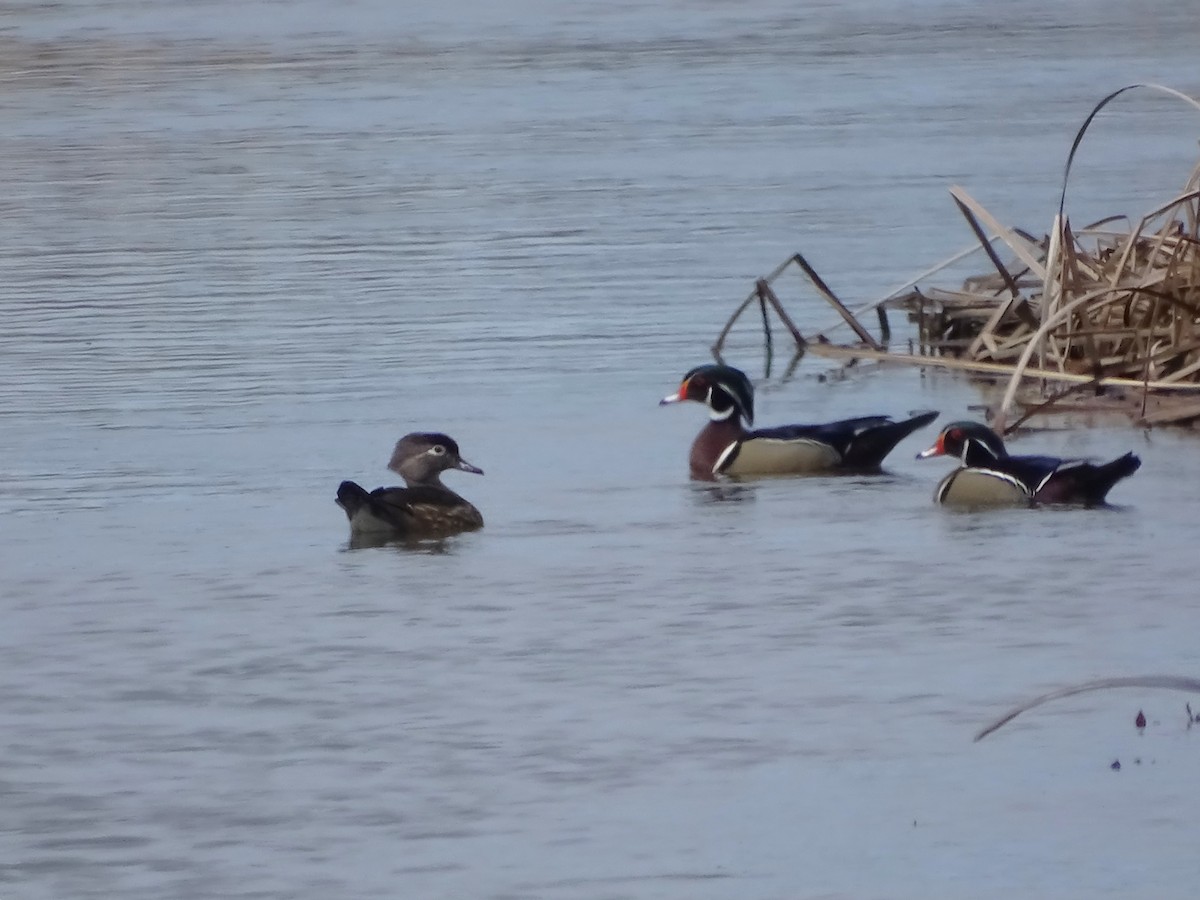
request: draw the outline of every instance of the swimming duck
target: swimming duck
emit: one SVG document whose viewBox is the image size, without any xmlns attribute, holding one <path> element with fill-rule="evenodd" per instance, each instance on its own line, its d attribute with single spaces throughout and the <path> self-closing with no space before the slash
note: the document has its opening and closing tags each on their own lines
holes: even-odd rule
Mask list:
<svg viewBox="0 0 1200 900">
<path fill-rule="evenodd" d="M 936 503 L 969 506 L 1060 504 L 1101 505 L 1112 487 L 1120 480 L 1136 472 L 1142 463 L 1132 451 L 1105 464 L 1095 464 L 1082 460 L 1068 460 L 1047 456 L 1010 456 L 1000 436 L 981 423 L 968 421 L 950 423 L 942 430 L 933 446 L 918 454 L 920 459 L 946 455 L 957 457 L 962 464 L 942 480 L 935 493 Z"/>
<path fill-rule="evenodd" d="M 898 423 L 885 416 L 868 416 L 812 425 L 792 425 L 750 431 L 754 416 L 752 383 L 742 371 L 727 365 L 708 364 L 687 371 L 677 392 L 662 399 L 660 405 L 691 400 L 707 405 L 711 419 L 693 442 L 690 455 L 691 474 L 698 479 L 711 480 L 720 475 L 802 474 L 826 471 L 877 471 L 886 455 L 906 436 L 937 418 L 937 412 L 926 412 Z"/>
<path fill-rule="evenodd" d="M 366 535 L 404 537 L 442 536 L 483 527 L 483 518 L 476 507 L 441 483 L 440 473 L 453 469 L 483 475 L 482 470 L 465 461 L 456 442 L 447 435 L 440 433 L 411 433 L 399 439 L 387 467 L 405 480 L 406 487 L 381 487 L 369 492 L 353 481 L 343 481 L 338 488 L 336 501 L 348 515 L 352 537 Z"/>
</svg>

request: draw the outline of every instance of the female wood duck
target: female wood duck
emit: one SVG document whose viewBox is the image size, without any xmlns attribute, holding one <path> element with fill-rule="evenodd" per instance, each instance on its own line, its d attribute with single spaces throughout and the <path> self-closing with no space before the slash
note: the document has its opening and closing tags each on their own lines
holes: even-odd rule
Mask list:
<svg viewBox="0 0 1200 900">
<path fill-rule="evenodd" d="M 958 458 L 962 465 L 942 480 L 935 493 L 936 503 L 969 506 L 1060 504 L 1101 505 L 1116 482 L 1136 472 L 1141 463 L 1136 455 L 1128 453 L 1107 463 L 1098 465 L 1082 460 L 1067 460 L 1046 456 L 1010 456 L 1001 438 L 984 424 L 968 421 L 950 423 L 942 430 L 933 446 L 918 454 L 919 459 L 948 455 Z"/>
<path fill-rule="evenodd" d="M 407 487 L 381 487 L 369 492 L 353 481 L 343 481 L 338 488 L 336 501 L 348 515 L 352 537 L 368 535 L 403 538 L 410 537 L 442 536 L 483 527 L 483 518 L 476 507 L 442 484 L 439 473 L 452 469 L 483 475 L 483 471 L 462 459 L 457 443 L 447 435 L 439 433 L 410 433 L 397 442 L 387 468 L 403 477 Z"/>
<path fill-rule="evenodd" d="M 793 425 L 750 431 L 747 426 L 753 425 L 753 387 L 744 372 L 730 366 L 710 364 L 691 369 L 684 375 L 679 391 L 660 400 L 661 405 L 693 399 L 709 407 L 710 421 L 694 440 L 689 458 L 692 477 L 711 481 L 718 475 L 800 474 L 833 471 L 877 471 L 885 457 L 904 437 L 935 419 L 938 412 L 927 412 L 898 423 L 885 416 L 869 416 L 813 425 Z"/>
</svg>

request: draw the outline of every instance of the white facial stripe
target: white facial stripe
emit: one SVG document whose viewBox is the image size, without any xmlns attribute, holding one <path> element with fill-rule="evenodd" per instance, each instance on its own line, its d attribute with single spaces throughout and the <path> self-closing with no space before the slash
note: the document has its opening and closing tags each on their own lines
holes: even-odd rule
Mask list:
<svg viewBox="0 0 1200 900">
<path fill-rule="evenodd" d="M 993 459 L 998 459 L 997 454 L 989 444 L 981 440 L 973 438 L 968 438 L 963 444 L 963 450 L 962 457 L 964 461 L 969 447 L 973 444 L 977 445 L 987 452 Z"/>
<path fill-rule="evenodd" d="M 738 414 L 747 419 L 751 418 L 746 413 L 742 406 L 739 393 L 733 388 L 726 384 L 720 384 L 720 386 L 730 399 L 734 406 L 734 408 L 738 410 Z"/>
<path fill-rule="evenodd" d="M 710 406 L 709 405 L 710 415 L 710 420 L 715 421 L 724 421 L 732 417 L 736 412 L 736 407 L 731 407 L 723 411 L 719 411 Z"/>
</svg>

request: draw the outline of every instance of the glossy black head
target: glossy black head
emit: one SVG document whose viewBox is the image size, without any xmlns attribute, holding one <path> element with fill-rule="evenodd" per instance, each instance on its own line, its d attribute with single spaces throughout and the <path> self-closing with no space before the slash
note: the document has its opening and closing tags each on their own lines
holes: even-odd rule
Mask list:
<svg viewBox="0 0 1200 900">
<path fill-rule="evenodd" d="M 966 466 L 985 466 L 989 463 L 1006 458 L 1008 454 L 1001 438 L 988 427 L 980 423 L 968 421 L 953 422 L 944 427 L 933 446 L 918 454 L 916 458 L 927 458 L 945 455 L 956 457 Z"/>
<path fill-rule="evenodd" d="M 399 439 L 387 467 L 403 477 L 409 486 L 423 484 L 440 484 L 439 477 L 441 472 L 451 469 L 456 469 L 477 474 L 483 474 L 482 470 L 465 461 L 461 456 L 457 443 L 444 433 L 411 433 Z"/>
<path fill-rule="evenodd" d="M 749 379 L 741 370 L 725 365 L 709 364 L 693 368 L 685 374 L 678 392 L 662 399 L 659 405 L 689 400 L 705 404 L 710 409 L 710 417 L 716 420 L 723 420 L 735 415 L 740 416 L 748 426 L 753 424 L 753 387 Z"/>
</svg>

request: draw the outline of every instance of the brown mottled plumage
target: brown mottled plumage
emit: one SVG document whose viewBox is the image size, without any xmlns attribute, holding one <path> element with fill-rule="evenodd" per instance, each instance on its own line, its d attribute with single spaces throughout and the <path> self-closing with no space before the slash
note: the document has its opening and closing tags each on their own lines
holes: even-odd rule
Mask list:
<svg viewBox="0 0 1200 900">
<path fill-rule="evenodd" d="M 483 519 L 478 509 L 459 495 L 442 484 L 439 474 L 451 468 L 482 475 L 483 471 L 462 459 L 457 443 L 447 435 L 439 433 L 412 433 L 402 438 L 396 445 L 388 467 L 405 479 L 406 487 L 383 487 L 368 491 L 353 481 L 343 481 L 338 489 L 336 501 L 345 511 L 349 519 L 352 538 L 366 536 L 393 538 L 438 537 L 483 527 Z"/>
</svg>

